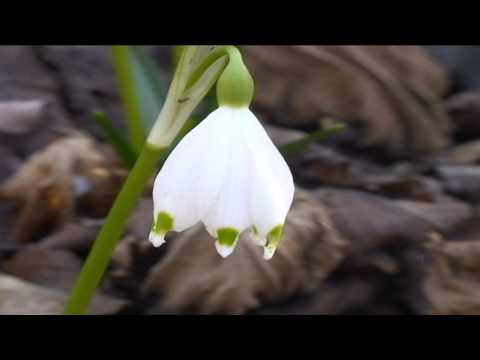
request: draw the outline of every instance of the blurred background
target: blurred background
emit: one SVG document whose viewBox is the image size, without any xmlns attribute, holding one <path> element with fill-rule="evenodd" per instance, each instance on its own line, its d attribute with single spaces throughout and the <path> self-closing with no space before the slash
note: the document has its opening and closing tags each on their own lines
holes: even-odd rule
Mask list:
<svg viewBox="0 0 480 360">
<path fill-rule="evenodd" d="M 223 260 L 216 252 L 212 240 L 201 225 L 167 237 L 166 245 L 154 249 L 147 240 L 152 220 L 151 183 L 143 196 L 114 255 L 90 312 L 99 314 L 480 314 L 480 46 L 245 46 L 240 48 L 257 85 L 253 109 L 292 168 L 297 192 L 288 218 L 283 242 L 271 262 L 262 259 L 262 249 L 243 239 L 231 256 Z M 127 47 L 122 54 L 106 46 L 0 46 L 0 292 L 0 314 L 60 314 L 99 229 L 135 158 L 138 147 L 160 108 L 173 75 L 175 52 L 171 46 Z M 200 105 L 193 120 L 197 122 L 216 106 L 214 92 Z"/>
</svg>

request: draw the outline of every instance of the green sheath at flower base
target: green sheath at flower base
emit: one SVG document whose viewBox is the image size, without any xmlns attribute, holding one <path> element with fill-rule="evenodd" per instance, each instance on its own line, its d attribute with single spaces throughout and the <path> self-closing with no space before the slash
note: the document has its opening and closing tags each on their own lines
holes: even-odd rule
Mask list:
<svg viewBox="0 0 480 360">
<path fill-rule="evenodd" d="M 282 238 L 283 234 L 283 230 L 284 226 L 283 225 L 279 225 L 277 226 L 271 230 L 267 236 L 267 244 L 264 249 L 264 258 L 268 260 L 272 258 Z"/>
<path fill-rule="evenodd" d="M 237 51 L 229 50 L 229 61 L 222 74 L 217 81 L 217 98 L 219 106 L 225 105 L 233 107 L 249 107 L 253 99 L 254 91 L 254 81 L 243 61 L 240 53 L 237 48 L 231 47 Z"/>
</svg>

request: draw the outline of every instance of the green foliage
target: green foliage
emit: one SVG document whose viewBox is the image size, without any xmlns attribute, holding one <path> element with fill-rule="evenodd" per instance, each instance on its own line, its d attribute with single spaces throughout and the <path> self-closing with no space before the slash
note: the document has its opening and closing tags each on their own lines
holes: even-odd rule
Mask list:
<svg viewBox="0 0 480 360">
<path fill-rule="evenodd" d="M 128 141 L 123 134 L 122 134 L 113 127 L 112 120 L 103 112 L 98 111 L 94 113 L 95 119 L 101 127 L 107 138 L 114 148 L 117 154 L 127 168 L 130 168 L 134 165 L 138 155 L 134 148 Z"/>
<path fill-rule="evenodd" d="M 315 142 L 322 141 L 326 139 L 332 135 L 345 128 L 345 124 L 337 124 L 327 128 L 318 130 L 312 133 L 305 136 L 304 138 L 279 146 L 280 151 L 284 157 L 290 157 L 306 151 L 309 146 Z"/>
<path fill-rule="evenodd" d="M 146 135 L 153 125 L 162 107 L 167 93 L 168 85 L 162 77 L 158 68 L 142 47 L 138 46 L 113 46 L 112 50 L 113 62 L 120 88 L 120 92 L 126 108 L 129 133 L 129 137 L 137 151 L 142 148 Z"/>
</svg>

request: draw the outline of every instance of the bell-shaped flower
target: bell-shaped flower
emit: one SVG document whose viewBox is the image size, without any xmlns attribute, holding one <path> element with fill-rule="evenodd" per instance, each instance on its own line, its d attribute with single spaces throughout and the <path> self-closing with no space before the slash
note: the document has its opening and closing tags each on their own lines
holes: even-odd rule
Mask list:
<svg viewBox="0 0 480 360">
<path fill-rule="evenodd" d="M 182 139 L 169 156 L 155 181 L 153 192 L 154 208 L 154 223 L 149 239 L 156 246 L 163 244 L 166 231 L 182 231 L 201 221 L 212 236 L 217 239 L 215 245 L 220 255 L 225 257 L 232 253 L 242 231 L 249 229 L 258 245 L 264 246 L 264 256 L 267 260 L 273 256 L 281 237 L 285 220 L 293 200 L 294 186 L 292 175 L 285 161 L 270 139 L 263 127 L 247 106 L 235 106 L 221 105 Z"/>
</svg>

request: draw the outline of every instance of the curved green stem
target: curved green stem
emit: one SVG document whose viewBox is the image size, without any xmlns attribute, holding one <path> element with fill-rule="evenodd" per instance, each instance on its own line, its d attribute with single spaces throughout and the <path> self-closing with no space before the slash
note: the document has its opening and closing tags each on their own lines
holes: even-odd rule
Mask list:
<svg viewBox="0 0 480 360">
<path fill-rule="evenodd" d="M 211 65 L 216 61 L 223 56 L 228 55 L 228 61 L 226 67 L 229 61 L 242 61 L 241 54 L 239 50 L 233 46 L 229 45 L 219 47 L 212 51 L 204 60 L 192 73 L 188 80 L 186 88 L 187 89 L 192 86 Z"/>
<path fill-rule="evenodd" d="M 167 155 L 166 149 L 162 148 L 155 148 L 147 143 L 144 147 L 114 203 L 98 236 L 92 248 L 65 309 L 65 314 L 71 315 L 78 314 L 82 314 L 88 311 L 89 305 L 109 263 L 115 247 L 127 223 L 128 218 L 134 209 L 140 196 L 144 190 L 147 183 L 159 163 L 163 164 Z"/>
</svg>

